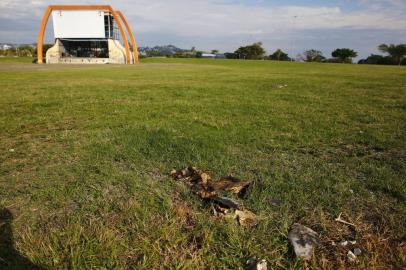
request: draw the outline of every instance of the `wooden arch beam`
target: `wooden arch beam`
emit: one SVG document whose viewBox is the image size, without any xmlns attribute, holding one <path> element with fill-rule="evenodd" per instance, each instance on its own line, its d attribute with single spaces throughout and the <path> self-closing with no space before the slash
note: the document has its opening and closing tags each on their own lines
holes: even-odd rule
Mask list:
<svg viewBox="0 0 406 270">
<path fill-rule="evenodd" d="M 125 48 L 126 54 L 126 63 L 129 64 L 131 63 L 131 59 L 130 50 L 127 38 L 119 17 L 117 13 L 113 10 L 111 6 L 107 5 L 49 5 L 46 10 L 43 17 L 38 35 L 37 44 L 37 60 L 38 64 L 43 64 L 43 44 L 46 27 L 48 23 L 49 17 L 52 11 L 59 10 L 75 11 L 82 10 L 92 10 L 107 11 L 111 13 L 113 17 L 116 22 L 121 34 Z"/>
<path fill-rule="evenodd" d="M 133 50 L 133 54 L 134 64 L 138 64 L 139 62 L 139 58 L 137 45 L 131 28 L 121 11 L 116 11 L 116 12 L 119 16 L 123 22 L 126 28 L 129 35 Z"/>
<path fill-rule="evenodd" d="M 50 13 L 51 15 L 52 10 L 50 6 L 48 6 L 44 14 L 41 24 L 38 36 L 37 43 L 37 62 L 38 64 L 42 64 L 43 62 L 43 43 L 45 32 L 46 27 L 49 19 Z"/>
</svg>

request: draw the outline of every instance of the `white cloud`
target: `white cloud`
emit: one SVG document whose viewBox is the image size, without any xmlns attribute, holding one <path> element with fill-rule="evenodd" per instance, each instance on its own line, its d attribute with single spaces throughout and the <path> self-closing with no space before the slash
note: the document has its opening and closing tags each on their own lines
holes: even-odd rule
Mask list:
<svg viewBox="0 0 406 270">
<path fill-rule="evenodd" d="M 154 0 L 143 0 L 131 1 L 119 0 L 114 2 L 114 7 L 122 10 L 137 29 L 142 32 L 164 30 L 188 35 L 203 34 L 215 35 L 236 32 L 259 32 L 266 33 L 273 29 L 285 30 L 294 27 L 301 29 L 330 29 L 348 27 L 355 28 L 406 29 L 406 16 L 394 16 L 397 12 L 384 10 L 367 9 L 360 11 L 344 12 L 338 7 L 321 7 L 289 6 L 271 7 L 267 6 L 234 4 L 228 1 L 212 0 Z M 66 3 L 78 1 L 12 0 L 1 0 L 0 5 L 0 18 L 17 18 L 21 19 L 34 17 L 39 20 L 43 11 L 48 4 Z M 378 3 L 384 6 L 383 2 L 392 3 L 391 7 L 406 6 L 406 0 L 358 0 L 364 3 L 368 3 L 372 6 Z M 91 4 L 109 1 L 90 0 L 85 2 Z M 298 16 L 296 20 L 292 18 Z"/>
<path fill-rule="evenodd" d="M 311 7 L 295 6 L 267 7 L 230 4 L 223 1 L 190 1 L 186 0 L 154 1 L 139 0 L 128 6 L 123 0 L 118 3 L 126 8 L 126 12 L 130 17 L 133 24 L 139 26 L 140 31 L 151 31 L 162 30 L 174 32 L 183 35 L 226 35 L 237 32 L 260 32 L 264 34 L 277 30 L 284 31 L 291 29 L 330 29 L 343 28 L 406 29 L 406 16 L 393 17 L 393 13 L 372 11 L 368 10 L 344 13 L 339 7 Z"/>
</svg>

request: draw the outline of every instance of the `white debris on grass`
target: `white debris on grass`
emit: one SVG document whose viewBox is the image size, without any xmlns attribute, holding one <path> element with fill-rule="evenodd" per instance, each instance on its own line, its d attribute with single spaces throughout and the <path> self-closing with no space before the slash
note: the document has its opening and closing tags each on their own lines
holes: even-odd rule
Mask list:
<svg viewBox="0 0 406 270">
<path fill-rule="evenodd" d="M 360 248 L 355 248 L 353 252 L 354 254 L 354 255 L 358 256 L 362 254 L 362 252 Z"/>
<path fill-rule="evenodd" d="M 347 256 L 347 257 L 350 262 L 354 262 L 355 261 L 357 257 L 352 251 L 348 251 Z"/>
<path fill-rule="evenodd" d="M 296 256 L 307 260 L 311 258 L 313 253 L 314 247 L 319 244 L 319 238 L 317 233 L 311 229 L 307 227 L 297 223 L 296 223 L 291 226 L 291 229 L 288 235 L 288 239 L 289 239 L 294 249 Z"/>
<path fill-rule="evenodd" d="M 260 260 L 256 257 L 251 257 L 251 258 L 247 260 L 245 269 L 248 270 L 267 270 L 267 261 L 264 259 Z"/>
</svg>

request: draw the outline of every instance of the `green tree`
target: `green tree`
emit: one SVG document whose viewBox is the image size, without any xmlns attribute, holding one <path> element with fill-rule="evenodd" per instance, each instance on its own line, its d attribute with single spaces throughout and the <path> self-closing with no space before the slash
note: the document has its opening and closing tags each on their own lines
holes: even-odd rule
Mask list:
<svg viewBox="0 0 406 270">
<path fill-rule="evenodd" d="M 227 53 L 224 53 L 226 59 L 238 59 L 238 55 L 235 53 L 225 52 Z"/>
<path fill-rule="evenodd" d="M 307 62 L 321 62 L 326 59 L 325 58 L 320 50 L 311 49 L 306 51 L 303 54 L 303 60 Z"/>
<path fill-rule="evenodd" d="M 264 56 L 266 52 L 264 48 L 262 47 L 262 43 L 260 42 L 258 42 L 251 45 L 241 47 L 235 51 L 235 54 L 237 54 L 239 59 L 263 59 Z"/>
<path fill-rule="evenodd" d="M 363 59 L 359 60 L 358 64 L 367 64 L 384 65 L 396 65 L 398 64 L 392 57 L 388 56 L 377 55 L 371 54 L 370 56 L 365 59 Z"/>
<path fill-rule="evenodd" d="M 164 56 L 160 51 L 156 50 L 150 50 L 152 51 L 148 51 L 147 54 L 148 57 L 160 57 Z"/>
<path fill-rule="evenodd" d="M 386 44 L 380 44 L 378 48 L 380 51 L 388 54 L 393 58 L 396 63 L 396 64 L 400 65 L 403 59 L 405 58 L 406 54 L 406 44 L 401 44 L 397 45 L 393 44 L 388 45 Z"/>
<path fill-rule="evenodd" d="M 9 49 L 5 50 L 5 55 L 10 57 L 11 56 L 16 56 L 16 50 L 14 49 Z"/>
<path fill-rule="evenodd" d="M 22 46 L 18 48 L 18 56 L 25 56 L 32 57 L 35 53 L 35 48 L 34 48 L 30 46 Z"/>
<path fill-rule="evenodd" d="M 351 49 L 347 48 L 340 48 L 342 49 L 337 49 L 332 52 L 332 56 L 340 61 L 340 62 L 345 63 L 352 63 L 352 58 L 354 58 L 358 56 L 357 52 Z"/>
<path fill-rule="evenodd" d="M 219 50 L 215 49 L 211 51 L 211 54 L 218 54 L 219 52 Z"/>
<path fill-rule="evenodd" d="M 282 61 L 289 61 L 291 60 L 288 55 L 288 54 L 284 52 L 280 49 L 277 49 L 274 53 L 269 56 L 269 59 L 273 60 Z"/>
</svg>

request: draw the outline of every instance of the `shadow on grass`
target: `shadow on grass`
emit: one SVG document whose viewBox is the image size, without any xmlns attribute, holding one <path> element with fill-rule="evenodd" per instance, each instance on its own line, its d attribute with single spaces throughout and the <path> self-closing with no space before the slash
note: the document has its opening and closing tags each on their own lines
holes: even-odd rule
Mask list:
<svg viewBox="0 0 406 270">
<path fill-rule="evenodd" d="M 28 259 L 22 255 L 15 249 L 14 244 L 12 228 L 11 224 L 13 219 L 12 213 L 6 208 L 2 208 L 0 211 L 0 269 L 9 269 L 11 270 L 28 269 L 45 270 L 45 268 L 38 266 L 34 264 Z"/>
</svg>

